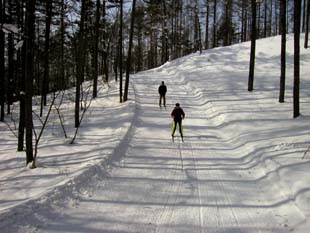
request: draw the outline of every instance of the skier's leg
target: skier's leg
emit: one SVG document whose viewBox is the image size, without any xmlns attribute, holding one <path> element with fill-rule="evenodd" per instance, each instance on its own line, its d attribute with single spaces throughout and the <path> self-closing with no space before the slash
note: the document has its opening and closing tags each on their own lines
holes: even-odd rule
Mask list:
<svg viewBox="0 0 310 233">
<path fill-rule="evenodd" d="M 159 100 L 159 105 L 161 108 L 162 96 L 163 95 L 160 95 Z"/>
<path fill-rule="evenodd" d="M 166 106 L 166 98 L 164 94 L 163 96 L 163 104 L 165 108 Z"/>
<path fill-rule="evenodd" d="M 171 133 L 172 137 L 174 137 L 174 135 L 176 128 L 176 123 L 174 120 L 172 124 Z"/>
<path fill-rule="evenodd" d="M 179 123 L 179 131 L 182 138 L 183 138 L 183 133 L 182 120 L 181 120 L 177 123 Z"/>
</svg>

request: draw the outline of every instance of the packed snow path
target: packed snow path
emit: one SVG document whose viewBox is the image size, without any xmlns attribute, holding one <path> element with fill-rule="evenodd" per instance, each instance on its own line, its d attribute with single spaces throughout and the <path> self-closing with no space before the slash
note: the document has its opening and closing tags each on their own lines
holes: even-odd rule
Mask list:
<svg viewBox="0 0 310 233">
<path fill-rule="evenodd" d="M 273 72 L 279 59 L 273 45 L 280 42 L 278 38 L 258 43 L 255 92 L 246 92 L 249 44 L 244 44 L 211 50 L 201 55 L 195 54 L 179 59 L 153 70 L 137 74 L 131 79 L 134 92 L 129 95 L 136 103 L 135 111 L 131 127 L 110 158 L 103 163 L 90 168 L 90 172 L 84 174 L 60 188 L 25 206 L 16 215 L 11 211 L 7 218 L 4 232 L 29 232 L 67 233 L 71 232 L 142 233 L 156 232 L 195 233 L 308 233 L 310 214 L 310 166 L 309 153 L 303 154 L 309 147 L 309 122 L 310 110 L 307 104 L 302 105 L 303 116 L 294 120 L 291 115 L 291 98 L 284 104 L 277 104 L 278 93 L 275 89 L 278 74 Z M 171 122 L 169 115 L 176 102 L 180 103 L 186 114 L 184 125 L 185 143 L 181 142 L 179 136 L 172 143 L 170 134 Z M 161 81 L 165 81 L 168 87 L 167 100 L 167 109 L 159 109 L 157 89 Z M 310 102 L 309 92 L 310 84 L 307 79 L 303 81 L 301 92 L 304 102 Z M 309 67 L 310 53 L 305 53 L 303 59 L 304 67 Z M 302 77 L 308 77 L 309 68 L 301 70 Z M 288 81 L 288 90 L 292 90 L 290 81 Z M 290 66 L 287 73 L 293 73 Z M 286 94 L 291 97 L 291 91 Z"/>
<path fill-rule="evenodd" d="M 108 166 L 105 174 L 100 174 L 89 186 L 92 190 L 85 191 L 85 196 L 79 196 L 78 200 L 65 208 L 57 210 L 49 221 L 38 231 L 47 232 L 174 232 L 180 233 L 197 232 L 244 232 L 248 233 L 265 232 L 288 232 L 293 230 L 296 225 L 300 225 L 305 219 L 293 200 L 282 191 L 274 170 L 263 167 L 259 160 L 252 156 L 250 151 L 244 154 L 236 155 L 236 148 L 240 148 L 239 141 L 226 135 L 217 124 L 217 118 L 212 116 L 212 106 L 205 102 L 200 93 L 194 93 L 192 88 L 185 81 L 167 73 L 155 71 L 146 75 L 140 74 L 134 78 L 134 87 L 136 94 L 136 106 L 135 115 L 132 127 L 117 152 L 120 160 L 114 159 Z M 185 142 L 181 143 L 179 137 L 172 143 L 170 133 L 171 121 L 168 115 L 176 102 L 180 102 L 186 113 L 186 118 L 184 122 Z M 157 87 L 161 80 L 166 80 L 168 85 L 167 110 L 158 108 Z"/>
</svg>

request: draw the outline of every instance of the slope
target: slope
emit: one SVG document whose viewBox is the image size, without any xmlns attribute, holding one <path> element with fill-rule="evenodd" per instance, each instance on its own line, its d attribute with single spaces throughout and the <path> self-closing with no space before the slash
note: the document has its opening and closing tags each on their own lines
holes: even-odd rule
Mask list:
<svg viewBox="0 0 310 233">
<path fill-rule="evenodd" d="M 278 104 L 279 60 L 279 37 L 259 40 L 257 44 L 257 59 L 254 93 L 247 92 L 247 83 L 249 48 L 249 43 L 205 51 L 203 54 L 193 54 L 168 63 L 159 68 L 137 74 L 132 79 L 136 105 L 131 126 L 124 139 L 115 150 L 112 159 L 96 165 L 92 172 L 52 194 L 48 194 L 36 201 L 21 207 L 17 214 L 10 213 L 3 217 L 0 225 L 5 232 L 189 232 L 295 232 L 306 233 L 309 228 L 310 206 L 310 181 L 309 177 L 310 167 L 308 150 L 309 144 L 308 138 L 310 109 L 308 105 L 310 98 L 308 93 L 310 52 L 302 50 L 301 65 L 302 63 L 301 108 L 302 116 L 296 119 L 292 119 L 292 74 L 292 37 L 289 35 L 288 68 L 286 103 Z M 186 114 L 184 122 L 185 142 L 181 143 L 179 139 L 172 143 L 170 137 L 170 123 L 169 114 L 175 102 L 180 102 Z M 157 87 L 163 79 L 168 85 L 168 109 L 159 109 Z"/>
</svg>

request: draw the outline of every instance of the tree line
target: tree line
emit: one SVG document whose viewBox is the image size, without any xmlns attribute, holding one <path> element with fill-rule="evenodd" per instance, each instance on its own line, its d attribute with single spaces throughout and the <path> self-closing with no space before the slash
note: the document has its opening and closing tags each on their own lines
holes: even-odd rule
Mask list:
<svg viewBox="0 0 310 233">
<path fill-rule="evenodd" d="M 249 91 L 253 90 L 255 55 L 255 39 L 282 34 L 281 84 L 280 102 L 284 102 L 285 78 L 285 34 L 295 31 L 296 39 L 300 32 L 307 32 L 304 47 L 308 47 L 309 8 L 310 0 L 177 0 L 21 0 L 0 0 L 0 120 L 5 121 L 5 115 L 11 114 L 11 107 L 14 102 L 19 102 L 18 151 L 26 150 L 26 163 L 35 163 L 33 143 L 33 96 L 40 97 L 40 117 L 47 120 L 48 112 L 44 114 L 44 107 L 52 104 L 54 99 L 48 103 L 47 98 L 49 94 L 75 87 L 75 127 L 79 128 L 82 118 L 81 114 L 82 84 L 86 81 L 92 81 L 92 98 L 97 98 L 98 81 L 108 83 L 112 78 L 119 82 L 119 90 L 120 102 L 126 101 L 128 97 L 129 74 L 156 67 L 168 61 L 197 51 L 252 40 L 249 74 Z M 299 71 L 295 68 L 294 107 L 298 105 Z M 297 57 L 294 63 L 299 63 Z"/>
</svg>

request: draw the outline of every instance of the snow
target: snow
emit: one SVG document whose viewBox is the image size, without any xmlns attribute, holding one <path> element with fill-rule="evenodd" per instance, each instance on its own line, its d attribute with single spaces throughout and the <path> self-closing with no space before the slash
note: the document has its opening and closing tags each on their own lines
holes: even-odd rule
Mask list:
<svg viewBox="0 0 310 233">
<path fill-rule="evenodd" d="M 25 154 L 16 152 L 16 139 L 8 126 L 14 130 L 14 124 L 6 117 L 6 123 L 0 123 L 1 136 L 0 191 L 0 232 L 201 232 L 250 233 L 267 232 L 289 232 L 308 233 L 310 228 L 310 145 L 309 141 L 310 97 L 310 51 L 301 49 L 301 116 L 294 119 L 292 111 L 293 67 L 293 35 L 288 35 L 286 103 L 278 103 L 280 64 L 280 37 L 257 40 L 257 46 L 254 91 L 248 93 L 247 88 L 250 42 L 205 51 L 201 54 L 196 53 L 169 62 L 155 69 L 139 73 L 131 77 L 130 100 L 124 104 L 118 103 L 117 83 L 112 83 L 110 88 L 102 87 L 98 98 L 93 101 L 84 119 L 75 144 L 70 145 L 64 137 L 58 118 L 54 110 L 39 147 L 38 168 L 30 170 L 25 167 Z M 172 143 L 170 133 L 171 121 L 169 114 L 176 102 L 180 103 L 186 114 L 184 125 L 185 143 L 178 137 Z M 61 107 L 69 137 L 73 136 L 73 102 L 67 99 Z M 162 80 L 168 85 L 167 108 L 159 109 L 157 89 Z M 13 116 L 16 120 L 18 110 L 15 106 Z M 36 120 L 36 130 L 40 125 Z"/>
<path fill-rule="evenodd" d="M 24 43 L 24 41 L 22 40 L 20 41 L 15 45 L 15 49 L 17 50 L 21 49 Z"/>
<path fill-rule="evenodd" d="M 5 24 L 5 22 L 2 26 L 2 28 L 3 32 L 8 33 L 13 33 L 18 34 L 20 32 L 20 28 L 19 30 L 15 25 L 11 24 Z"/>
</svg>

